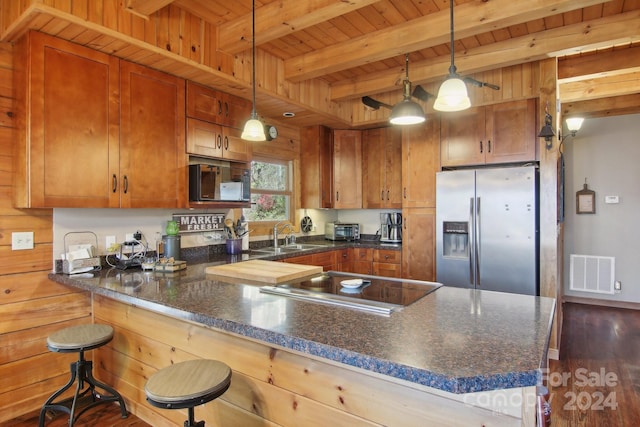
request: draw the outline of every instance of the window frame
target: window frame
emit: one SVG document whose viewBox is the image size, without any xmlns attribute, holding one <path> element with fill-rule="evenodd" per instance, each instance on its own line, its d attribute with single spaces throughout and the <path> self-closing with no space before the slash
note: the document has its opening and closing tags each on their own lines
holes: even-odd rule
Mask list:
<svg viewBox="0 0 640 427">
<path fill-rule="evenodd" d="M 289 200 L 288 205 L 288 211 L 287 218 L 279 220 L 252 221 L 248 220 L 251 229 L 255 231 L 252 235 L 269 235 L 274 225 L 282 221 L 290 222 L 293 226 L 295 220 L 296 210 L 294 180 L 295 169 L 294 168 L 294 161 L 291 159 L 273 157 L 262 155 L 254 155 L 249 165 L 252 173 L 253 162 L 259 162 L 283 165 L 287 167 L 287 189 L 283 191 L 281 190 L 257 190 L 251 189 L 251 195 L 258 194 L 268 194 L 288 196 Z"/>
</svg>

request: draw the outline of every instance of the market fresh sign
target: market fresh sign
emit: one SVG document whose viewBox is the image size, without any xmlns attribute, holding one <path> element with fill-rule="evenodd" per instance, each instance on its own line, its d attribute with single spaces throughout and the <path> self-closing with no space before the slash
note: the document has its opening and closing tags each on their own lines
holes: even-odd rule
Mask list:
<svg viewBox="0 0 640 427">
<path fill-rule="evenodd" d="M 225 218 L 225 214 L 173 214 L 173 220 L 178 223 L 180 233 L 198 232 L 213 231 L 219 231 L 223 230 L 223 223 Z"/>
</svg>

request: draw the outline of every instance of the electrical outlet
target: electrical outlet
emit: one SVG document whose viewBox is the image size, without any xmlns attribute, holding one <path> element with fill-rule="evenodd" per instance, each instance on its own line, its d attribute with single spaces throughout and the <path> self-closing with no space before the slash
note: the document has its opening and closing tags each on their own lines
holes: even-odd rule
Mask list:
<svg viewBox="0 0 640 427">
<path fill-rule="evenodd" d="M 28 250 L 34 248 L 34 232 L 12 232 L 12 250 Z"/>
<path fill-rule="evenodd" d="M 125 236 L 125 242 L 129 242 L 134 240 L 134 233 L 126 233 Z"/>
<path fill-rule="evenodd" d="M 621 281 L 615 281 L 614 284 L 614 290 L 617 291 L 621 291 Z"/>
</svg>

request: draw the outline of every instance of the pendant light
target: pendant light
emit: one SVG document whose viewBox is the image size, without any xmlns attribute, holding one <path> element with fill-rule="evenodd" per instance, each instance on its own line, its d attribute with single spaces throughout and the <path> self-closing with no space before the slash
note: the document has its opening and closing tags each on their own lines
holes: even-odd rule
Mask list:
<svg viewBox="0 0 640 427">
<path fill-rule="evenodd" d="M 450 25 L 451 29 L 450 34 L 451 64 L 449 70 L 449 75 L 440 88 L 437 99 L 434 103 L 434 109 L 440 111 L 449 112 L 465 110 L 471 106 L 470 99 L 469 99 L 465 82 L 458 76 L 454 61 L 454 25 L 453 0 L 450 0 Z"/>
<path fill-rule="evenodd" d="M 252 5 L 252 85 L 253 103 L 251 117 L 245 124 L 243 131 L 241 135 L 241 139 L 251 141 L 265 141 L 266 137 L 265 133 L 264 126 L 257 117 L 256 106 L 256 72 L 255 35 L 255 0 L 253 0 Z"/>
<path fill-rule="evenodd" d="M 403 82 L 403 95 L 404 99 L 393 107 L 390 117 L 390 123 L 397 125 L 410 125 L 425 122 L 425 115 L 420 105 L 411 100 L 411 84 L 408 72 L 409 57 L 408 52 L 405 57 L 405 66 L 406 76 Z"/>
</svg>

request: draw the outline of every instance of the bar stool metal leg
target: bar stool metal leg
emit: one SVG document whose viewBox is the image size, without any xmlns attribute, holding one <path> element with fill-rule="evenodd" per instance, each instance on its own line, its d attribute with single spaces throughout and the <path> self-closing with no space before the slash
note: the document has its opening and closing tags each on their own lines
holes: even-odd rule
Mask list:
<svg viewBox="0 0 640 427">
<path fill-rule="evenodd" d="M 72 427 L 83 413 L 99 404 L 111 402 L 117 402 L 120 407 L 122 419 L 128 416 L 124 399 L 114 388 L 95 379 L 92 372 L 93 362 L 85 359 L 84 352 L 97 348 L 109 342 L 113 336 L 113 328 L 107 325 L 89 324 L 65 328 L 49 336 L 47 340 L 47 346 L 51 351 L 65 353 L 79 353 L 78 360 L 70 365 L 70 379 L 64 386 L 50 396 L 42 407 L 39 416 L 38 427 L 44 427 L 47 411 L 56 411 L 63 412 L 69 415 L 68 426 Z M 75 391 L 72 397 L 58 399 L 72 387 L 76 383 Z"/>
</svg>

